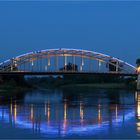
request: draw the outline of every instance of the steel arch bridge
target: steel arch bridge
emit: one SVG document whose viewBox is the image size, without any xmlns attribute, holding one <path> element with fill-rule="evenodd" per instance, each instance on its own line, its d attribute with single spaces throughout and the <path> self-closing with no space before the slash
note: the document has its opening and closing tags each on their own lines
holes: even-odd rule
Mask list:
<svg viewBox="0 0 140 140">
<path fill-rule="evenodd" d="M 83 72 L 81 73 L 88 72 L 95 72 L 100 73 L 104 72 L 109 73 L 122 73 L 129 74 L 127 73 L 135 74 L 136 72 L 136 67 L 132 65 L 117 58 L 104 54 L 93 51 L 84 50 L 80 49 L 73 49 L 62 48 L 58 49 L 49 49 L 38 51 L 28 53 L 21 55 L 15 57 L 0 63 L 0 72 L 61 72 L 65 73 L 69 72 L 78 73 Z M 104 66 L 101 65 L 105 64 L 104 65 Z"/>
</svg>

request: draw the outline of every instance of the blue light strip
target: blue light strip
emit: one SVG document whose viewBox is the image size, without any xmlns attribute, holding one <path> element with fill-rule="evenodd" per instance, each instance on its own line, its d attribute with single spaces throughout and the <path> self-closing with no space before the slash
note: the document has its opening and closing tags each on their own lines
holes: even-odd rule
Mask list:
<svg viewBox="0 0 140 140">
<path fill-rule="evenodd" d="M 40 132 L 45 135 L 48 135 L 53 137 L 57 137 L 58 133 L 59 135 L 59 132 L 62 137 L 67 136 L 73 135 L 73 134 L 77 135 L 81 135 L 83 136 L 96 134 L 101 132 L 102 131 L 106 132 L 104 131 L 108 130 L 109 125 L 109 121 L 105 121 L 98 124 L 92 124 L 88 125 L 83 124 L 83 126 L 81 125 L 73 125 L 67 124 L 66 129 L 63 128 L 63 122 L 60 123 L 60 127 L 53 125 L 55 126 L 51 126 L 51 124 L 47 124 L 47 122 L 44 123 L 44 122 L 40 124 Z M 21 117 L 17 116 L 16 119 L 15 123 L 12 117 L 12 119 L 16 126 L 20 128 L 22 128 L 33 129 L 33 125 L 31 121 L 24 121 L 22 117 L 22 120 Z M 7 109 L 0 108 L 0 117 L 2 120 L 2 116 L 4 120 L 9 123 L 9 114 L 5 111 L 9 110 Z M 115 128 L 116 124 L 118 126 L 120 126 L 123 121 L 122 117 L 124 116 L 120 115 L 116 118 L 118 119 L 114 118 L 112 119 L 112 123 Z M 129 110 L 128 110 L 125 115 L 125 121 L 127 121 L 134 117 L 135 115 L 135 111 Z M 4 116 L 3 117 L 2 115 L 2 111 L 4 112 Z M 39 129 L 38 127 L 37 129 Z M 127 113 L 128 112 L 130 113 Z M 60 129 L 62 130 L 59 130 Z"/>
</svg>

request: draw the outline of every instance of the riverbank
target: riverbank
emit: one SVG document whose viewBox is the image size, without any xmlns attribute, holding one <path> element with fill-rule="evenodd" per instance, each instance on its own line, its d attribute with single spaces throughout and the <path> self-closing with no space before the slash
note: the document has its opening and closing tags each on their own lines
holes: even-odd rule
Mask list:
<svg viewBox="0 0 140 140">
<path fill-rule="evenodd" d="M 85 88 L 83 89 L 88 88 L 93 88 L 108 89 L 135 89 L 135 86 L 131 86 L 133 85 L 129 86 L 124 83 L 95 83 L 93 84 L 73 84 L 63 85 L 59 87 L 62 88 Z"/>
<path fill-rule="evenodd" d="M 10 99 L 7 97 L 11 97 L 12 94 L 13 98 L 17 96 L 18 97 L 19 96 L 23 96 L 22 93 L 25 93 L 27 91 L 35 89 L 35 88 L 30 87 L 26 86 L 18 86 L 7 84 L 1 84 L 0 87 L 0 98 L 4 98 L 3 97 L 8 99 L 6 100 Z"/>
<path fill-rule="evenodd" d="M 58 88 L 65 88 L 67 87 L 72 88 L 70 87 L 75 88 L 81 87 L 88 88 L 114 88 L 121 89 L 119 88 L 130 89 L 136 89 L 136 79 L 134 78 L 113 77 L 111 76 L 108 77 L 104 76 L 86 76 L 82 75 L 78 76 L 72 75 L 64 75 L 63 77 L 57 76 L 59 77 L 48 76 L 50 77 L 36 77 L 28 78 L 26 82 L 31 85 L 38 88 L 53 88 L 51 89 Z"/>
<path fill-rule="evenodd" d="M 18 78 L 6 80 L 2 83 L 0 85 L 0 96 L 11 94 L 11 92 L 13 93 L 24 92 L 28 90 L 43 89 L 67 89 L 67 90 L 71 89 L 75 90 L 79 88 L 80 89 L 86 90 L 91 89 L 130 89 L 135 90 L 136 88 L 136 83 L 134 79 L 121 79 L 109 81 L 103 80 L 105 79 L 101 77 L 97 77 L 96 78 L 96 80 L 90 79 L 89 78 L 89 77 L 86 77 L 80 76 L 82 77 L 63 77 L 65 78 L 59 77 L 43 77 L 39 78 L 37 77 L 25 79 L 22 78 L 22 79 L 17 80 Z M 95 77 L 90 77 L 91 78 L 95 78 Z M 75 79 L 75 78 L 79 78 L 80 79 Z M 99 78 L 100 78 L 102 79 L 99 80 Z M 98 78 L 98 81 L 97 79 Z"/>
</svg>

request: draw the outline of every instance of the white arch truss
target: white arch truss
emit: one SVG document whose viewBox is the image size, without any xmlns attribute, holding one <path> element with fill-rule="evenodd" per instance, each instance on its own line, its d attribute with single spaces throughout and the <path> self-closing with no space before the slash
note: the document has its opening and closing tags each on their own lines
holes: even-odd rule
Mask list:
<svg viewBox="0 0 140 140">
<path fill-rule="evenodd" d="M 17 56 L 13 58 L 7 60 L 1 63 L 0 64 L 0 71 L 12 71 L 12 69 L 10 68 L 15 67 L 21 65 L 24 63 L 31 62 L 38 59 L 43 58 L 51 57 L 62 56 L 74 56 L 83 58 L 87 58 L 95 60 L 106 63 L 111 64 L 115 66 L 119 63 L 118 68 L 122 69 L 126 72 L 132 71 L 130 72 L 136 72 L 136 67 L 122 60 L 115 57 L 112 57 L 108 55 L 101 53 L 93 51 L 84 50 L 80 49 L 73 49 L 63 48 L 59 48 L 57 49 L 48 49 L 39 51 L 31 52 Z M 128 68 L 123 68 L 119 66 L 122 65 L 127 67 Z M 115 64 L 112 62 L 116 62 Z"/>
</svg>

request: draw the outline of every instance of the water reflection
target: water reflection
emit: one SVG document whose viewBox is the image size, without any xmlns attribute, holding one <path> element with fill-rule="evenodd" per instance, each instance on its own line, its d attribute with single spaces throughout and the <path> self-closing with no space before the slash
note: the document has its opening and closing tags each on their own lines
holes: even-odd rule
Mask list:
<svg viewBox="0 0 140 140">
<path fill-rule="evenodd" d="M 14 106 L 14 120 L 16 123 L 17 113 L 17 108 L 16 101 L 15 99 Z"/>
<path fill-rule="evenodd" d="M 63 127 L 64 131 L 63 129 L 63 134 L 65 134 L 67 125 L 67 102 L 65 98 L 64 103 L 64 114 L 62 115 L 64 115 L 63 119 L 64 118 L 63 123 Z"/>
<path fill-rule="evenodd" d="M 50 103 L 48 101 L 47 106 L 47 121 L 49 125 L 50 119 Z"/>
<path fill-rule="evenodd" d="M 102 123 L 101 122 L 101 105 L 99 103 L 98 108 L 98 124 Z"/>
<path fill-rule="evenodd" d="M 138 119 L 136 124 L 137 128 L 137 132 L 139 135 L 140 131 L 140 90 L 139 92 L 135 92 L 136 106 L 137 106 L 136 110 L 136 114 L 137 118 Z"/>
<path fill-rule="evenodd" d="M 47 93 L 40 91 L 32 93 L 27 93 L 22 101 L 13 100 L 11 99 L 10 103 L 0 103 L 0 122 L 10 123 L 9 119 L 11 121 L 13 126 L 16 126 L 16 128 L 22 128 L 32 130 L 30 133 L 35 133 L 39 134 L 44 137 L 50 137 L 48 138 L 59 137 L 73 137 L 71 136 L 80 137 L 91 137 L 95 138 L 108 136 L 112 135 L 112 137 L 116 135 L 116 128 L 119 128 L 121 130 L 128 126 L 130 121 L 135 118 L 135 103 L 137 104 L 137 116 L 140 120 L 140 92 L 136 92 L 135 94 L 124 91 L 119 91 L 115 95 L 115 99 L 112 95 L 112 90 L 111 92 L 103 90 L 91 91 L 85 94 L 80 92 L 75 94 L 71 93 L 62 93 L 62 91 Z M 137 128 L 137 132 L 140 132 L 140 121 L 136 122 Z M 117 132 L 118 133 L 122 133 L 121 131 Z M 135 98 L 137 101 L 135 102 Z"/>
<path fill-rule="evenodd" d="M 116 103 L 115 112 L 116 120 L 117 122 L 118 114 L 118 105 Z"/>
<path fill-rule="evenodd" d="M 80 102 L 80 119 L 81 125 L 83 123 L 84 119 L 84 111 L 83 106 L 84 106 L 82 102 Z"/>
<path fill-rule="evenodd" d="M 140 92 L 136 92 L 135 95 L 135 96 L 137 100 L 136 99 L 137 103 L 137 116 L 139 120 L 140 118 Z"/>
<path fill-rule="evenodd" d="M 34 117 L 34 111 L 33 104 L 31 104 L 30 117 L 30 119 L 33 123 Z"/>
</svg>

